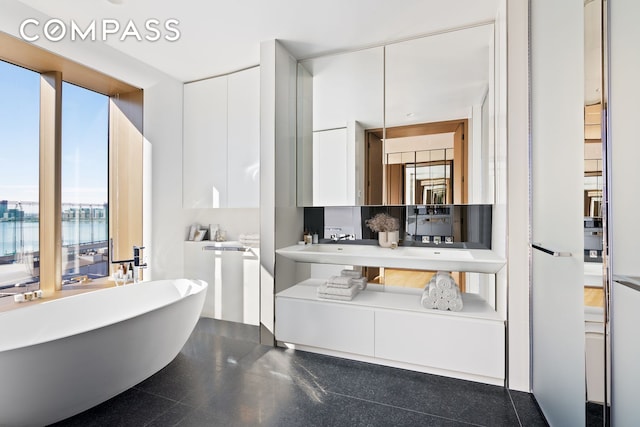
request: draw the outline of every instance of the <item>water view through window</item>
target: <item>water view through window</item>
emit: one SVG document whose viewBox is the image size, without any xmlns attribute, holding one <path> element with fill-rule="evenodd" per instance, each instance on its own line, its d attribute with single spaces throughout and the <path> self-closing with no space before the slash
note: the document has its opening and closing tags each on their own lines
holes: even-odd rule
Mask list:
<svg viewBox="0 0 640 427">
<path fill-rule="evenodd" d="M 39 234 L 40 230 L 39 205 L 39 132 L 40 110 L 40 74 L 0 60 L 0 297 L 7 296 L 39 288 Z M 85 279 L 108 276 L 108 97 L 68 83 L 63 83 L 62 98 L 62 217 L 62 263 L 63 285 Z"/>
</svg>

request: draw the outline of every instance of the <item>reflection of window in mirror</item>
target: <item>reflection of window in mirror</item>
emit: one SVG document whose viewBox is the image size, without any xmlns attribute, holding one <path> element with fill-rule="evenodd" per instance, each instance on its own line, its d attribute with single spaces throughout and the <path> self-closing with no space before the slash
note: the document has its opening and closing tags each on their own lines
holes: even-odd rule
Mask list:
<svg viewBox="0 0 640 427">
<path fill-rule="evenodd" d="M 365 204 L 405 205 L 410 204 L 459 204 L 467 202 L 468 188 L 467 172 L 468 154 L 466 137 L 467 119 L 390 128 L 386 129 L 386 139 L 382 142 L 382 130 L 378 129 L 366 131 L 367 146 L 365 154 L 366 164 L 364 181 L 367 185 Z"/>
<path fill-rule="evenodd" d="M 424 152 L 419 152 L 423 155 L 443 156 L 445 159 L 413 164 L 407 164 L 405 170 L 405 204 L 451 204 L 453 199 L 453 185 L 452 181 L 453 161 L 446 158 L 446 150 L 431 150 Z"/>
</svg>

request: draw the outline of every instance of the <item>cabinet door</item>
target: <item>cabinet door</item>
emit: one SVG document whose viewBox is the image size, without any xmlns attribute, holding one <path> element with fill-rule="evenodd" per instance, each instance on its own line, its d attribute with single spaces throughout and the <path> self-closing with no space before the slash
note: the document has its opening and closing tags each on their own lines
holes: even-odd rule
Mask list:
<svg viewBox="0 0 640 427">
<path fill-rule="evenodd" d="M 201 316 L 259 326 L 259 257 L 257 248 L 249 252 L 225 251 L 202 251 L 207 242 L 184 242 L 184 277 L 203 280 L 208 283 L 207 293 Z"/>
<path fill-rule="evenodd" d="M 275 326 L 277 340 L 289 343 L 304 345 L 355 354 L 370 356 L 374 356 L 374 314 L 373 310 L 347 305 L 282 297 L 276 297 L 276 310 L 277 316 Z"/>
<path fill-rule="evenodd" d="M 227 206 L 227 77 L 222 77 L 184 84 L 184 119 L 183 142 L 183 208 L 214 208 Z"/>
<path fill-rule="evenodd" d="M 390 360 L 394 360 L 441 369 L 466 373 L 495 379 L 495 383 L 501 383 L 504 378 L 505 329 L 502 321 L 491 321 L 446 315 L 430 315 L 379 310 L 375 314 L 375 357 Z"/>
<path fill-rule="evenodd" d="M 347 184 L 348 174 L 350 168 L 348 154 L 347 128 L 313 132 L 313 206 L 339 206 L 352 204 L 348 197 L 348 188 Z"/>
<path fill-rule="evenodd" d="M 216 318 L 216 314 L 215 305 L 216 301 L 215 296 L 215 280 L 216 274 L 215 263 L 211 261 L 209 251 L 202 251 L 202 245 L 197 242 L 184 242 L 184 278 L 204 280 L 208 283 L 205 300 L 202 311 L 201 316 L 211 318 Z"/>
<path fill-rule="evenodd" d="M 259 207 L 260 173 L 259 167 L 260 161 L 260 71 L 259 66 L 251 69 L 228 75 L 228 167 L 227 171 L 228 183 L 228 207 Z"/>
</svg>

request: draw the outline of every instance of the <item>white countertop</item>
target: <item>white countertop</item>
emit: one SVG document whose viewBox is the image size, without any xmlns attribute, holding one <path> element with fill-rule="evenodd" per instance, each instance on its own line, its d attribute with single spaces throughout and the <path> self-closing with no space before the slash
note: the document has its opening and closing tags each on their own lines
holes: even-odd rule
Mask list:
<svg viewBox="0 0 640 427">
<path fill-rule="evenodd" d="M 440 247 L 421 247 L 401 246 L 395 249 L 385 248 L 374 245 L 340 244 L 331 244 L 295 245 L 276 250 L 276 253 L 299 262 L 326 264 L 351 265 L 438 271 L 439 270 L 463 272 L 496 273 L 505 266 L 506 260 L 487 249 L 463 249 Z"/>
<path fill-rule="evenodd" d="M 462 293 L 464 308 L 459 312 L 445 311 L 425 308 L 421 306 L 420 301 L 422 293 L 421 289 L 398 288 L 397 290 L 391 290 L 387 287 L 383 290 L 372 290 L 372 285 L 359 293 L 350 301 L 322 299 L 317 297 L 317 288 L 326 280 L 318 279 L 308 279 L 276 294 L 276 297 L 310 300 L 326 303 L 345 304 L 347 305 L 414 312 L 431 315 L 455 316 L 496 321 L 503 321 L 498 313 L 484 300 L 478 294 Z"/>
</svg>

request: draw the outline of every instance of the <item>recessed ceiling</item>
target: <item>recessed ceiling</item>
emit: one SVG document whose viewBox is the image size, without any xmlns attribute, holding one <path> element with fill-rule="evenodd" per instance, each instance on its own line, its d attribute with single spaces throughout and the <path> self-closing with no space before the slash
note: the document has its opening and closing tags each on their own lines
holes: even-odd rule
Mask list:
<svg viewBox="0 0 640 427">
<path fill-rule="evenodd" d="M 116 19 L 123 29 L 131 19 L 141 33 L 145 35 L 145 21 L 156 18 L 161 24 L 170 19 L 179 21 L 173 26 L 181 32 L 178 40 L 138 41 L 134 36 L 121 41 L 118 35 L 108 38 L 107 43 L 114 48 L 182 81 L 189 81 L 222 74 L 259 64 L 261 41 L 277 39 L 298 59 L 311 57 L 326 53 L 374 45 L 418 35 L 495 19 L 499 0 L 457 0 L 453 1 L 409 0 L 398 2 L 379 0 L 325 0 L 321 2 L 294 0 L 262 0 L 228 1 L 185 0 L 178 2 L 160 2 L 156 0 L 125 0 L 118 4 L 105 0 L 20 0 L 25 4 L 49 16 L 70 24 L 72 19 L 83 29 L 93 20 Z"/>
</svg>

